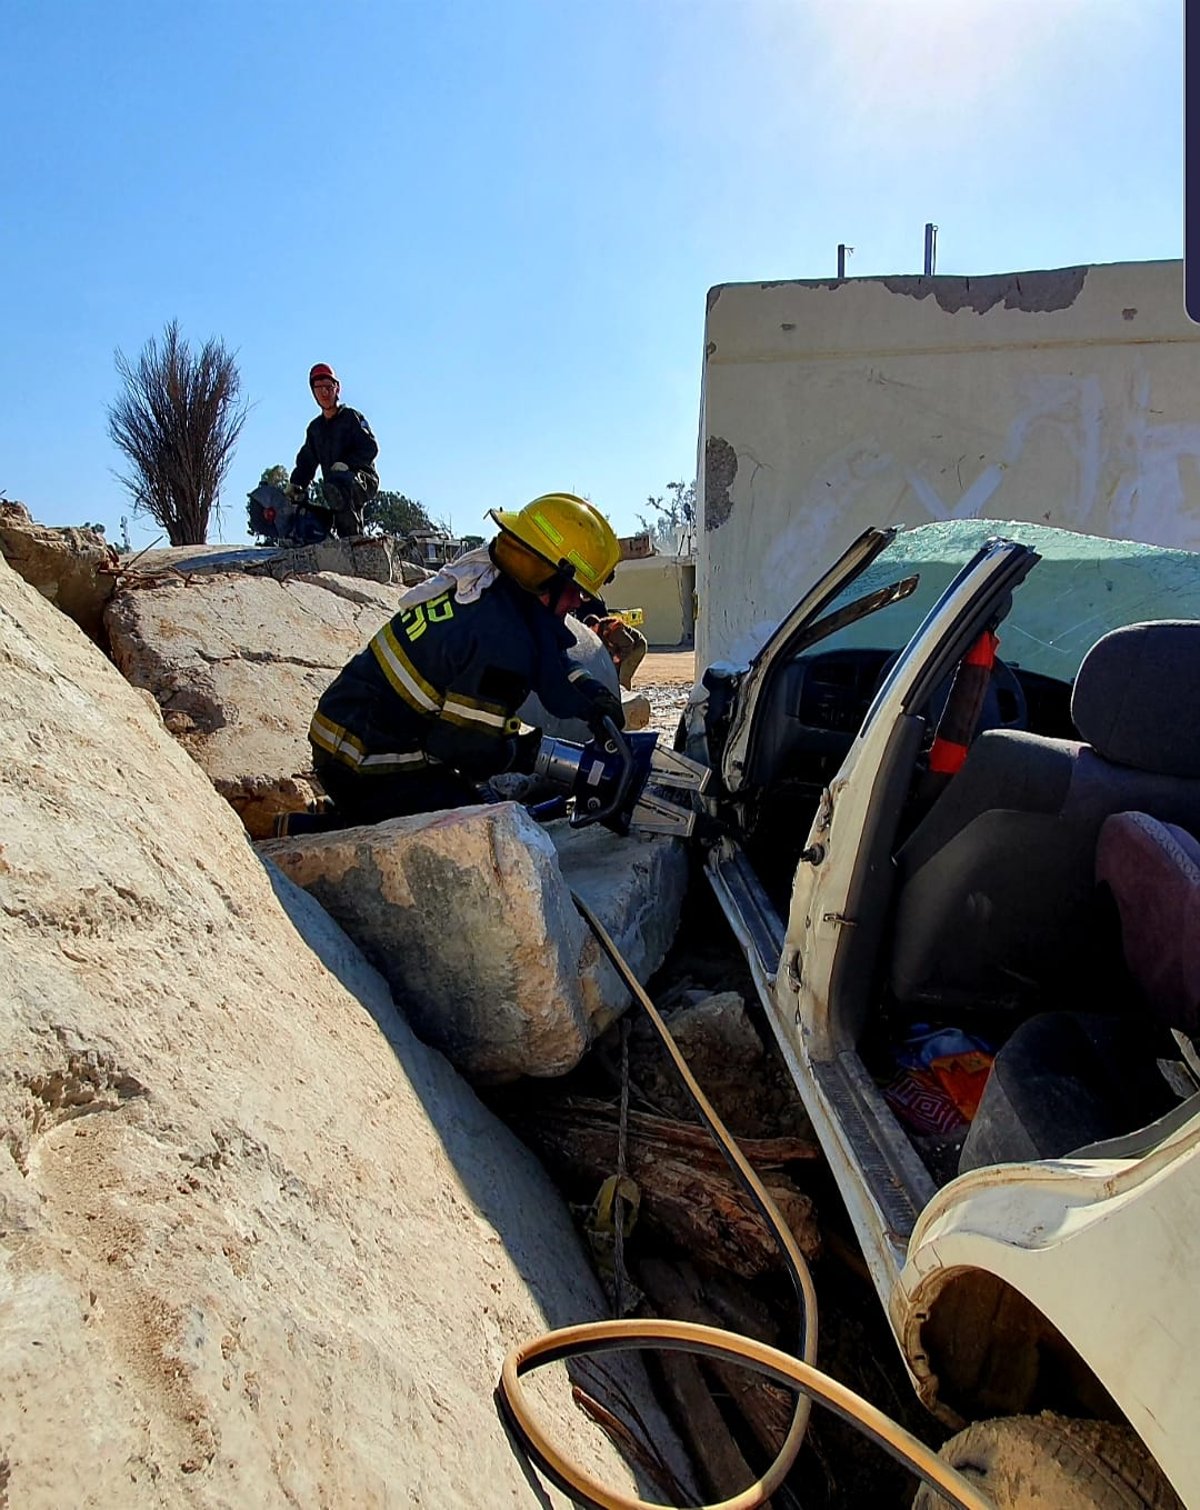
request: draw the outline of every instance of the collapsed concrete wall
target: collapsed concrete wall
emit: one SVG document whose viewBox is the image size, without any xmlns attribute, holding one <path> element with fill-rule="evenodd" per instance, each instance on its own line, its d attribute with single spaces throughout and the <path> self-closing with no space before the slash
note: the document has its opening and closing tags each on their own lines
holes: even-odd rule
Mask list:
<svg viewBox="0 0 1200 1510">
<path fill-rule="evenodd" d="M 656 646 L 673 646 L 691 643 L 693 630 L 692 606 L 695 584 L 695 563 L 690 557 L 653 556 L 623 561 L 617 567 L 613 582 L 606 591 L 605 600 L 612 608 L 641 608 L 645 616 L 642 631 L 649 643 Z"/>
<path fill-rule="evenodd" d="M 319 906 L 256 856 L 234 814 L 163 726 L 148 696 L 131 687 L 80 630 L 0 561 L 0 957 L 5 981 L 0 1023 L 0 1502 L 17 1505 L 565 1505 L 526 1476 L 493 1405 L 492 1390 L 507 1348 L 544 1328 L 597 1316 L 604 1306 L 562 1203 L 535 1162 L 436 1053 L 416 1041 L 381 979 Z M 634 1479 L 574 1405 L 561 1376 L 543 1397 L 551 1431 L 583 1467 L 630 1493 Z M 672 1451 L 670 1434 L 636 1369 L 602 1402 Z"/>
<path fill-rule="evenodd" d="M 700 428 L 697 664 L 751 655 L 805 587 L 866 527 L 978 516 L 1045 523 L 1099 535 L 1200 549 L 1200 328 L 1189 323 L 1184 310 L 1182 262 L 1163 260 L 973 278 L 902 277 L 716 286 L 709 294 Z"/>
</svg>

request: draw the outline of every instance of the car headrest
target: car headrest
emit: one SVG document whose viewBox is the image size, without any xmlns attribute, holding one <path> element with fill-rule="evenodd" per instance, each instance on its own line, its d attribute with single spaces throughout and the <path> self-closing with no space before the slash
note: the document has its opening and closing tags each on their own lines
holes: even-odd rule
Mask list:
<svg viewBox="0 0 1200 1510">
<path fill-rule="evenodd" d="M 1200 620 L 1137 623 L 1111 632 L 1100 639 L 1086 655 L 1078 671 L 1071 698 L 1071 716 L 1080 735 L 1100 755 L 1111 762 L 1156 774 L 1190 778 L 1200 777 L 1200 720 L 1195 713 L 1200 704 Z"/>
</svg>

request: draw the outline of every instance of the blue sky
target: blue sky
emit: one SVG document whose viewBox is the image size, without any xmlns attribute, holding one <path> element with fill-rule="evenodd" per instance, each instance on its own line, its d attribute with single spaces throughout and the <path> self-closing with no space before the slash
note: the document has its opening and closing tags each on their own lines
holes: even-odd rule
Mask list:
<svg viewBox="0 0 1200 1510">
<path fill-rule="evenodd" d="M 312 361 L 330 361 L 380 437 L 380 477 L 462 532 L 486 532 L 484 514 L 556 487 L 586 492 L 625 533 L 669 480 L 694 476 L 705 293 L 715 283 L 833 275 L 838 241 L 854 246 L 850 275 L 921 271 L 924 222 L 938 222 L 938 272 L 973 273 L 1183 255 L 1182 0 L 406 0 L 217 0 L 188 6 L 183 0 L 0 0 L 9 147 L 0 163 L 0 336 L 12 389 L 0 417 L 0 490 L 49 525 L 103 520 L 112 539 L 131 508 L 106 431 L 106 408 L 118 391 L 113 351 L 132 356 L 173 317 L 195 345 L 216 334 L 236 353 L 251 408 L 209 538 L 245 539 L 245 496 L 266 465 L 291 462 L 314 409 L 305 380 Z M 135 546 L 160 533 L 150 520 L 130 518 Z"/>
</svg>

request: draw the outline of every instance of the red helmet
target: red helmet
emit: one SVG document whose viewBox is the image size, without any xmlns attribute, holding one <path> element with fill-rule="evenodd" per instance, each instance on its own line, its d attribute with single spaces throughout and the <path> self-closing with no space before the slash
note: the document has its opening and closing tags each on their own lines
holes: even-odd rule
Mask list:
<svg viewBox="0 0 1200 1510">
<path fill-rule="evenodd" d="M 310 368 L 309 378 L 310 388 L 317 378 L 327 378 L 336 383 L 340 382 L 335 372 L 327 363 L 317 363 Z"/>
</svg>

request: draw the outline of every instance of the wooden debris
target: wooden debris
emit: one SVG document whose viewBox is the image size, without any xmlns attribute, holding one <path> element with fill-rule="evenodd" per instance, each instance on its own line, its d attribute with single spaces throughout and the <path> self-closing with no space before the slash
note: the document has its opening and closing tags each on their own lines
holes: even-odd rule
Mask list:
<svg viewBox="0 0 1200 1510">
<path fill-rule="evenodd" d="M 724 1158 L 702 1127 L 633 1111 L 628 1118 L 626 1170 L 642 1191 L 642 1221 L 695 1256 L 750 1279 L 777 1270 L 782 1262 L 775 1238 L 727 1167 Z M 591 1099 L 573 1098 L 515 1115 L 514 1125 L 554 1173 L 578 1185 L 597 1186 L 616 1168 L 618 1108 Z M 812 1203 L 780 1166 L 818 1157 L 816 1145 L 802 1138 L 747 1139 L 739 1144 L 780 1209 L 806 1257 L 816 1256 L 821 1242 Z"/>
<path fill-rule="evenodd" d="M 769 1461 L 778 1453 L 793 1419 L 795 1395 L 790 1391 L 738 1365 L 707 1359 L 703 1367 L 719 1384 L 748 1426 Z M 673 1264 L 649 1258 L 638 1265 L 638 1281 L 661 1315 L 714 1327 L 730 1327 L 727 1318 L 713 1307 L 704 1282 L 691 1264 Z M 743 1312 L 742 1332 L 764 1342 L 778 1344 L 776 1329 L 768 1323 L 766 1329 L 749 1323 L 751 1318 Z"/>
</svg>

